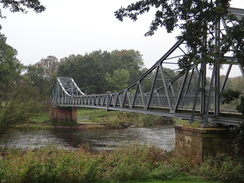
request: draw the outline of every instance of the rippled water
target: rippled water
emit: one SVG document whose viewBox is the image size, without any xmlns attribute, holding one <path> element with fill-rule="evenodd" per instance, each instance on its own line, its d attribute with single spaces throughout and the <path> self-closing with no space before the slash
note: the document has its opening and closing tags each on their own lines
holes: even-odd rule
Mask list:
<svg viewBox="0 0 244 183">
<path fill-rule="evenodd" d="M 99 151 L 100 150 L 107 150 L 132 143 L 153 144 L 157 146 L 162 149 L 169 151 L 174 149 L 175 139 L 175 134 L 173 126 L 155 126 L 157 127 L 141 128 L 112 129 L 85 129 L 59 128 L 44 130 L 29 130 L 11 129 L 7 131 L 0 135 L 0 147 L 3 148 L 9 148 L 9 147 L 22 149 L 27 148 L 33 148 L 46 146 L 52 144 L 58 145 L 59 147 L 72 148 L 76 148 L 80 146 L 85 145 L 89 146 L 91 150 Z"/>
</svg>

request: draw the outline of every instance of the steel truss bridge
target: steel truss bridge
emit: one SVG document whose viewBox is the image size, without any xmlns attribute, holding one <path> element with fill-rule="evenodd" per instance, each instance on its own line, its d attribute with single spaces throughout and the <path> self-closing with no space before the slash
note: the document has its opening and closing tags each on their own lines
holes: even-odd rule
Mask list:
<svg viewBox="0 0 244 183">
<path fill-rule="evenodd" d="M 233 109 L 229 109 L 222 104 L 221 92 L 223 92 L 231 70 L 238 68 L 244 77 L 244 72 L 243 68 L 239 63 L 236 57 L 226 55 L 221 65 L 216 63 L 211 65 L 199 62 L 195 62 L 190 68 L 184 70 L 179 67 L 178 60 L 191 51 L 187 46 L 184 40 L 179 40 L 174 44 L 172 48 L 167 51 L 164 56 L 157 61 L 151 68 L 138 78 L 139 79 L 126 88 L 118 92 L 114 93 L 98 94 L 86 95 L 81 91 L 72 78 L 68 77 L 57 77 L 56 81 L 52 90 L 51 101 L 54 106 L 81 108 L 79 107 L 98 108 L 109 110 L 113 110 L 134 112 L 169 117 L 185 119 L 191 123 L 195 120 L 202 121 L 204 127 L 211 123 L 233 125 L 237 124 L 241 121 L 240 116 L 242 116 Z M 221 39 L 226 33 L 227 22 L 223 17 L 216 26 L 215 41 L 215 45 L 221 45 Z M 235 8 L 230 8 L 231 12 L 240 18 L 244 18 L 244 10 Z M 219 76 L 224 74 L 224 78 Z M 232 48 L 235 49 L 235 44 Z"/>
</svg>

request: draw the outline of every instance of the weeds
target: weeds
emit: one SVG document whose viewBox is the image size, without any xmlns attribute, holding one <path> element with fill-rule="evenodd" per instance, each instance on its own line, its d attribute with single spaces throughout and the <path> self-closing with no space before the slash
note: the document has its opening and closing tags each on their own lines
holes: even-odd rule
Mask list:
<svg viewBox="0 0 244 183">
<path fill-rule="evenodd" d="M 93 183 L 100 182 L 127 182 L 152 180 L 169 180 L 190 181 L 199 180 L 201 176 L 209 180 L 215 180 L 226 182 L 243 182 L 243 166 L 240 161 L 235 161 L 223 154 L 218 154 L 216 158 L 211 157 L 207 157 L 204 163 L 199 167 L 194 167 L 185 159 L 180 156 L 176 156 L 174 152 L 164 152 L 156 147 L 152 146 L 141 145 L 133 144 L 118 150 L 110 152 L 91 153 L 84 149 L 73 150 L 57 149 L 56 147 L 42 148 L 31 150 L 27 150 L 26 152 L 16 151 L 9 151 L 3 154 L 2 155 L 0 161 L 0 182 L 10 183 L 35 182 L 41 183 L 44 182 L 64 182 L 68 183 L 79 182 L 95 182 Z"/>
<path fill-rule="evenodd" d="M 108 112 L 104 110 L 98 109 L 80 109 L 78 112 L 78 118 L 83 118 L 84 115 L 87 118 L 86 122 L 93 122 L 97 123 L 106 124 L 111 128 L 118 128 L 131 126 L 131 125 L 140 127 L 145 126 L 149 126 L 163 124 L 173 124 L 173 122 L 171 119 L 162 117 L 149 115 L 134 113 L 128 112 L 114 111 L 110 111 Z"/>
<path fill-rule="evenodd" d="M 244 166 L 242 161 L 236 160 L 226 154 L 222 153 L 218 153 L 215 157 L 211 157 L 211 156 L 206 157 L 199 170 L 200 175 L 204 176 L 206 179 L 219 181 L 237 183 L 244 182 L 244 173 L 243 175 L 244 170 Z"/>
</svg>

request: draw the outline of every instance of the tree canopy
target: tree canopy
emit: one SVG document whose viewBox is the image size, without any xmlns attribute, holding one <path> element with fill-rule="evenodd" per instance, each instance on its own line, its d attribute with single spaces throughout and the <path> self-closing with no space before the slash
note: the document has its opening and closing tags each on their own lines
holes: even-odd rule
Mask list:
<svg viewBox="0 0 244 183">
<path fill-rule="evenodd" d="M 108 91 L 112 92 L 120 90 L 127 86 L 136 80 L 142 73 L 142 69 L 143 63 L 141 54 L 137 51 L 131 50 L 115 50 L 111 52 L 103 51 L 99 50 L 88 54 L 82 55 L 71 55 L 68 57 L 61 59 L 60 64 L 58 71 L 58 76 L 63 76 L 72 77 L 83 92 L 87 94 L 100 93 L 105 93 Z"/>
<path fill-rule="evenodd" d="M 139 15 L 149 12 L 150 10 L 155 11 L 155 16 L 150 25 L 149 31 L 144 34 L 147 36 L 151 36 L 161 27 L 165 27 L 168 32 L 172 32 L 176 28 L 181 29 L 181 34 L 177 39 L 184 39 L 191 50 L 189 54 L 183 59 L 179 61 L 179 64 L 189 66 L 185 63 L 189 58 L 193 60 L 197 58 L 203 62 L 210 63 L 217 62 L 213 59 L 217 54 L 221 58 L 217 61 L 219 62 L 223 61 L 224 54 L 231 51 L 238 58 L 240 63 L 244 66 L 244 43 L 243 39 L 244 35 L 244 19 L 238 19 L 229 12 L 230 0 L 157 0 L 140 0 L 125 7 L 122 7 L 115 12 L 115 17 L 122 21 L 126 16 L 135 21 L 137 20 Z M 228 19 L 227 29 L 229 29 L 223 37 L 223 42 L 218 52 L 214 41 L 216 25 L 220 20 L 222 16 Z M 237 48 L 234 50 L 230 49 L 233 45 Z"/>
<path fill-rule="evenodd" d="M 31 87 L 28 82 L 23 75 L 24 67 L 19 61 L 16 57 L 17 51 L 6 43 L 6 37 L 0 33 L 0 130 L 8 126 L 14 125 L 14 124 L 28 121 L 29 119 L 35 115 L 40 108 L 39 99 L 40 94 L 38 92 L 35 87 Z"/>
<path fill-rule="evenodd" d="M 0 3 L 2 4 L 2 8 L 4 9 L 8 9 L 9 11 L 14 13 L 17 12 L 27 13 L 28 12 L 27 9 L 31 9 L 35 12 L 37 13 L 41 13 L 41 12 L 45 11 L 45 7 L 41 4 L 39 0 L 1 0 Z M 0 18 L 5 18 L 5 17 L 2 13 L 2 9 L 0 9 Z"/>
</svg>

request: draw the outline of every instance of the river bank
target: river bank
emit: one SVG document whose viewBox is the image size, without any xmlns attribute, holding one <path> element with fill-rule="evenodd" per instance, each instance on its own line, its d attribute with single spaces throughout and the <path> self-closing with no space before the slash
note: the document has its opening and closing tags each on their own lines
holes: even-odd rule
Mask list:
<svg viewBox="0 0 244 183">
<path fill-rule="evenodd" d="M 126 146 L 121 146 L 112 150 L 90 151 L 90 147 L 85 145 L 73 149 L 67 148 L 61 148 L 56 145 L 50 144 L 49 146 L 23 149 L 10 148 L 0 153 L 0 178 L 1 182 L 17 183 L 28 182 L 89 182 L 98 183 L 133 182 L 161 182 L 188 183 L 192 182 L 205 183 L 209 181 L 230 182 L 244 182 L 243 171 L 244 171 L 243 162 L 225 154 L 219 154 L 215 157 L 207 157 L 203 163 L 198 165 L 193 165 L 187 159 L 175 154 L 173 150 L 167 152 L 160 148 L 152 144 L 131 143 L 126 141 Z M 131 114 L 115 112 L 108 112 L 97 110 L 92 110 L 84 109 L 78 112 L 78 122 L 91 126 L 77 130 L 80 134 L 84 135 L 85 131 L 88 131 L 90 135 L 88 139 L 95 136 L 95 133 L 108 134 L 107 128 L 111 128 L 115 129 L 115 136 L 108 139 L 113 139 L 122 135 L 117 132 L 120 131 L 134 129 L 139 129 L 143 126 L 170 124 L 169 122 L 153 116 Z M 56 129 L 60 132 L 63 128 L 76 129 L 79 124 L 69 123 L 55 123 L 48 120 L 48 113 L 44 113 L 25 126 L 18 126 L 17 129 L 30 129 L 30 131 L 40 128 L 47 128 Z M 75 134 L 71 137 L 66 138 L 76 140 L 79 135 Z M 95 128 L 98 124 L 104 126 L 102 129 Z M 131 131 L 133 135 L 138 136 L 135 131 Z M 64 135 L 67 135 L 67 131 L 65 131 Z M 141 134 L 146 134 L 143 130 Z M 163 130 L 159 129 L 160 133 Z"/>
<path fill-rule="evenodd" d="M 209 183 L 215 180 L 215 183 L 226 182 L 238 183 L 243 181 L 243 168 L 240 162 L 234 162 L 226 156 L 221 154 L 214 158 L 208 157 L 205 162 L 200 165 L 191 165 L 187 159 L 183 158 L 179 155 L 174 154 L 174 152 L 165 152 L 154 146 L 131 144 L 126 147 L 111 151 L 104 151 L 93 153 L 88 150 L 84 147 L 74 150 L 60 149 L 53 146 L 46 148 L 27 149 L 25 152 L 16 150 L 10 150 L 0 155 L 0 178 L 1 182 L 11 183 L 34 182 L 44 183 L 48 182 L 71 183 L 75 182 L 96 183 L 135 182 L 175 182 L 188 183 L 192 182 L 203 183 Z"/>
<path fill-rule="evenodd" d="M 23 124 L 14 125 L 17 128 L 39 128 L 43 129 L 48 128 L 46 129 L 53 128 L 69 128 L 88 129 L 107 128 L 118 129 L 132 127 L 145 127 L 159 125 L 172 125 L 176 122 L 170 118 L 168 118 L 157 116 L 147 115 L 135 113 L 128 112 L 112 111 L 107 112 L 107 111 L 100 109 L 91 109 L 83 108 L 78 110 L 77 123 L 71 122 L 58 122 L 50 121 L 49 111 L 43 111 L 32 120 Z"/>
</svg>

